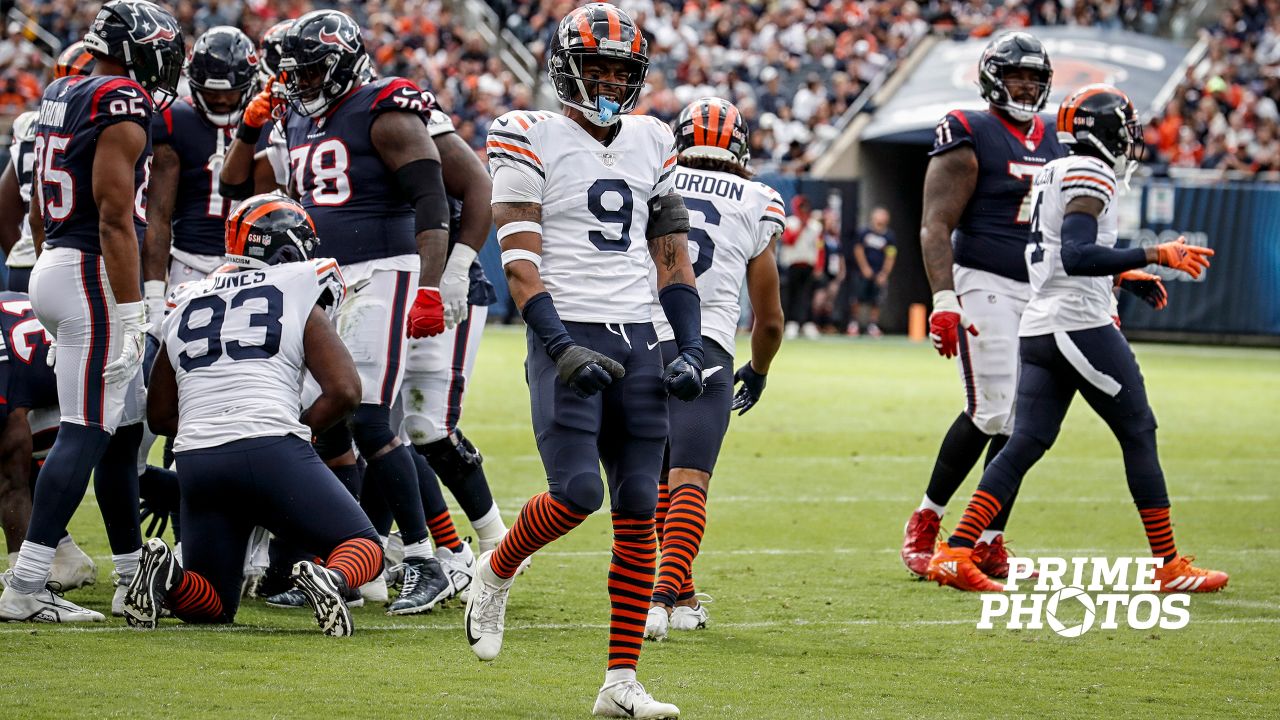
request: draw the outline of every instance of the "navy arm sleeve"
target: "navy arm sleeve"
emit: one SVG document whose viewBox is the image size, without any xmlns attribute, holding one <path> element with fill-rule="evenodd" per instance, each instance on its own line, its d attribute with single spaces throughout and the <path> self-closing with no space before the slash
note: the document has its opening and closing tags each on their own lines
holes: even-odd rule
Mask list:
<svg viewBox="0 0 1280 720">
<path fill-rule="evenodd" d="M 1107 248 L 1096 244 L 1097 230 L 1097 218 L 1087 213 L 1073 212 L 1064 217 L 1061 230 L 1062 244 L 1061 256 L 1064 268 L 1069 275 L 1082 276 L 1100 276 L 1113 275 L 1148 265 L 1145 248 Z"/>
</svg>

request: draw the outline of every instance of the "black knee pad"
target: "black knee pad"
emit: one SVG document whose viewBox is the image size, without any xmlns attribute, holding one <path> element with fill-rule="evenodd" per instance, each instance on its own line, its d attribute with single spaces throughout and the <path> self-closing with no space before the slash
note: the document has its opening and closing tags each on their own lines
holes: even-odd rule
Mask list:
<svg viewBox="0 0 1280 720">
<path fill-rule="evenodd" d="M 446 437 L 437 441 L 416 447 L 427 460 L 435 472 L 446 485 L 466 477 L 481 467 L 483 459 L 478 450 L 460 431 L 455 429 L 451 437 Z"/>
<path fill-rule="evenodd" d="M 658 484 L 652 477 L 633 476 L 624 478 L 612 491 L 611 504 L 611 510 L 616 513 L 635 518 L 650 518 L 655 516 L 658 498 Z"/>
<path fill-rule="evenodd" d="M 351 450 L 353 439 L 352 430 L 348 422 L 344 420 L 317 435 L 313 443 L 317 454 L 326 463 L 333 459 L 341 456 Z"/>
<path fill-rule="evenodd" d="M 358 450 L 368 458 L 371 458 L 393 441 L 396 437 L 390 426 L 390 409 L 385 406 L 370 404 L 361 404 L 352 417 L 352 434 Z"/>
<path fill-rule="evenodd" d="M 583 473 L 559 482 L 551 480 L 550 495 L 555 499 L 565 505 L 572 511 L 579 514 L 589 515 L 597 510 L 602 506 L 604 497 L 604 486 L 599 474 Z"/>
</svg>

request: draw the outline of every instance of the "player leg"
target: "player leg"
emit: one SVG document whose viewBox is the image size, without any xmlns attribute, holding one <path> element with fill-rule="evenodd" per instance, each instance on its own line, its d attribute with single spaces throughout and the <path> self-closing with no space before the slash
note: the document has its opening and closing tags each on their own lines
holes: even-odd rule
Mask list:
<svg viewBox="0 0 1280 720">
<path fill-rule="evenodd" d="M 493 660 L 501 650 L 505 624 L 506 601 L 514 578 L 526 561 L 539 549 L 571 531 L 602 505 L 604 492 L 597 441 L 603 409 L 601 394 L 581 399 L 557 376 L 556 366 L 532 331 L 527 333 L 526 379 L 529 387 L 532 422 L 535 438 L 548 480 L 548 491 L 534 496 L 523 506 L 512 527 L 495 548 L 477 558 L 475 578 L 465 611 L 464 624 L 472 651 L 482 660 Z M 600 352 L 607 352 L 607 334 L 600 325 L 566 322 L 566 328 L 577 341 Z"/>
<path fill-rule="evenodd" d="M 706 505 L 709 483 L 729 422 L 732 394 L 732 376 L 723 371 L 733 366 L 733 358 L 710 339 L 703 338 L 707 371 L 704 394 L 690 404 L 668 397 L 667 404 L 670 427 L 668 438 L 669 472 L 669 509 L 662 521 L 663 529 L 660 534 L 661 560 L 646 627 L 646 638 L 663 639 L 666 629 L 689 630 L 704 628 L 708 619 L 706 610 L 692 593 L 692 565 L 699 551 L 707 520 Z M 663 342 L 662 346 L 664 362 L 676 355 L 675 342 Z"/>
<path fill-rule="evenodd" d="M 973 558 L 974 548 L 1002 507 L 1016 491 L 1028 471 L 1045 454 L 1055 441 L 1076 389 L 1074 377 L 1053 344 L 1052 335 L 1021 339 L 1021 369 L 1018 387 L 1017 414 L 1013 435 L 1002 451 L 985 470 L 979 484 L 954 532 L 932 557 L 929 569 L 929 579 L 964 590 L 999 591 L 1003 586 L 993 582 L 978 567 Z"/>
<path fill-rule="evenodd" d="M 658 480 L 670 431 L 666 394 L 661 382 L 662 354 L 654 345 L 658 338 L 650 323 L 622 325 L 619 334 L 628 344 L 614 344 L 609 354 L 625 366 L 627 375 L 603 390 L 603 417 L 599 442 L 600 456 L 609 480 L 613 530 L 613 543 L 607 584 L 611 607 L 607 664 L 604 683 L 598 694 L 592 713 L 610 714 L 620 706 L 630 706 L 634 715 L 644 717 L 679 716 L 677 707 L 654 700 L 637 680 L 637 670 L 656 570 L 658 545 L 655 523 Z M 673 500 L 667 523 L 680 512 L 676 503 L 678 487 L 672 486 Z"/>
<path fill-rule="evenodd" d="M 72 249 L 52 248 L 43 253 L 32 275 L 32 305 L 42 325 L 55 337 L 58 344 L 56 371 L 62 416 L 57 438 L 43 465 L 35 491 L 29 527 L 17 560 L 6 579 L 6 589 L 0 599 L 0 618 L 22 621 L 34 617 L 61 622 L 102 620 L 103 616 L 52 595 L 45 587 L 59 541 L 65 536 L 67 525 L 83 497 L 93 469 L 105 453 L 123 410 L 124 386 L 106 384 L 102 378 L 106 364 L 120 352 L 118 321 L 101 259 Z"/>
<path fill-rule="evenodd" d="M 1156 442 L 1156 422 L 1145 391 L 1145 383 L 1131 349 L 1121 333 L 1113 324 L 1102 327 L 1054 335 L 1059 350 L 1080 376 L 1081 395 L 1107 424 L 1121 446 L 1129 490 L 1141 517 L 1153 556 L 1163 559 L 1165 564 L 1157 571 L 1156 578 L 1165 592 L 1214 592 L 1226 586 L 1229 577 L 1226 573 L 1193 567 L 1185 556 L 1179 555 L 1174 541 L 1166 483 L 1159 461 Z"/>
<path fill-rule="evenodd" d="M 935 547 L 941 519 L 952 497 L 982 455 L 992 436 L 1001 432 L 1012 417 L 1015 396 L 1018 360 L 1017 329 L 1024 302 L 987 291 L 965 292 L 960 299 L 966 312 L 981 330 L 980 336 L 972 337 L 966 333 L 960 338 L 958 364 L 966 395 L 966 408 L 956 417 L 941 443 L 926 492 L 919 506 L 907 522 L 901 554 L 904 563 L 913 574 L 924 577 Z"/>
<path fill-rule="evenodd" d="M 439 568 L 426 567 L 439 564 L 432 553 L 413 453 L 390 427 L 391 408 L 402 382 L 406 350 L 405 321 L 410 293 L 417 283 L 417 272 L 373 268 L 370 263 L 359 263 L 343 269 L 353 288 L 363 276 L 369 279 L 345 300 L 338 313 L 337 329 L 351 353 L 362 379 L 363 401 L 351 420 L 355 444 L 366 461 L 365 485 L 379 484 L 390 506 L 405 545 L 405 563 L 433 575 Z M 431 605 L 424 586 L 422 594 L 402 595 L 397 600 L 396 615 L 428 611 Z"/>
</svg>

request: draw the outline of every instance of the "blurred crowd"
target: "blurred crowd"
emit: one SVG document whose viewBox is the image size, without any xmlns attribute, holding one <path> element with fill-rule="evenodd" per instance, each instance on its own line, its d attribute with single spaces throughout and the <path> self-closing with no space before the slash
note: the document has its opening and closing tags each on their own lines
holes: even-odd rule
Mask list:
<svg viewBox="0 0 1280 720">
<path fill-rule="evenodd" d="M 1280 1 L 1236 0 L 1223 10 L 1218 21 L 1203 32 L 1208 45 L 1204 59 L 1188 68 L 1164 114 L 1147 122 L 1145 137 L 1150 159 L 1171 169 L 1198 168 L 1274 178 L 1280 171 L 1280 109 L 1276 106 L 1280 93 Z"/>
</svg>

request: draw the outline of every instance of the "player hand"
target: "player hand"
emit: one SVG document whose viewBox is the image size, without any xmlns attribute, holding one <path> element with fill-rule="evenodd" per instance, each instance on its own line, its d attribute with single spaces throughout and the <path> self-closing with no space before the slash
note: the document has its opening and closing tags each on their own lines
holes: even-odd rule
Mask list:
<svg viewBox="0 0 1280 720">
<path fill-rule="evenodd" d="M 749 362 L 736 371 L 734 378 L 735 383 L 741 381 L 742 385 L 734 396 L 730 410 L 739 410 L 738 415 L 743 415 L 759 401 L 763 393 L 766 383 L 766 375 L 757 373 Z"/>
<path fill-rule="evenodd" d="M 273 94 L 272 89 L 276 79 L 271 77 L 263 88 L 251 101 L 242 114 L 242 124 L 251 128 L 262 128 L 275 119 L 277 108 L 281 104 L 279 98 Z"/>
<path fill-rule="evenodd" d="M 150 332 L 156 339 L 160 337 L 160 325 L 165 313 L 165 297 L 166 283 L 161 280 L 150 280 L 144 282 L 144 300 L 147 310 L 147 316 L 151 325 Z"/>
<path fill-rule="evenodd" d="M 1176 241 L 1157 245 L 1157 264 L 1185 272 L 1194 279 L 1198 279 L 1204 270 L 1210 266 L 1208 258 L 1215 254 L 1213 250 L 1205 247 L 1187 244 L 1185 238 L 1180 236 Z"/>
<path fill-rule="evenodd" d="M 934 294 L 933 299 L 934 308 L 929 320 L 930 337 L 937 352 L 945 357 L 950 358 L 958 355 L 959 327 L 974 336 L 979 336 L 979 329 L 968 320 L 959 303 L 954 291 L 944 290 Z"/>
<path fill-rule="evenodd" d="M 440 293 L 444 308 L 445 327 L 452 328 L 466 320 L 469 310 L 470 268 L 477 254 L 473 248 L 462 243 L 457 243 L 450 254 L 440 282 Z"/>
<path fill-rule="evenodd" d="M 56 340 L 51 338 L 49 347 L 46 358 L 46 363 L 48 367 L 53 368 L 55 367 L 56 357 L 56 349 L 57 345 Z"/>
<path fill-rule="evenodd" d="M 415 339 L 427 337 L 442 333 L 446 328 L 444 316 L 444 310 L 439 289 L 431 287 L 419 287 L 415 300 L 409 311 L 406 326 L 407 336 Z"/>
<path fill-rule="evenodd" d="M 560 353 L 556 360 L 557 373 L 561 380 L 567 385 L 581 398 L 588 398 L 604 389 L 616 379 L 622 379 L 625 375 L 625 368 L 613 359 L 588 348 L 578 345 L 571 345 Z"/>
<path fill-rule="evenodd" d="M 665 390 L 670 394 L 685 402 L 690 402 L 698 398 L 704 391 L 701 362 L 688 353 L 682 352 L 668 364 L 664 372 L 663 382 Z"/>
<path fill-rule="evenodd" d="M 1164 309 L 1168 303 L 1168 297 L 1167 292 L 1160 278 L 1156 275 L 1137 270 L 1131 270 L 1120 274 L 1117 278 L 1117 283 L 1120 288 L 1136 295 L 1156 310 Z"/>
<path fill-rule="evenodd" d="M 121 317 L 122 350 L 120 355 L 113 361 L 107 364 L 104 370 L 104 381 L 109 384 L 122 384 L 130 382 L 140 370 L 145 350 L 145 335 L 150 326 L 146 321 L 146 305 L 141 301 L 116 305 Z"/>
</svg>

